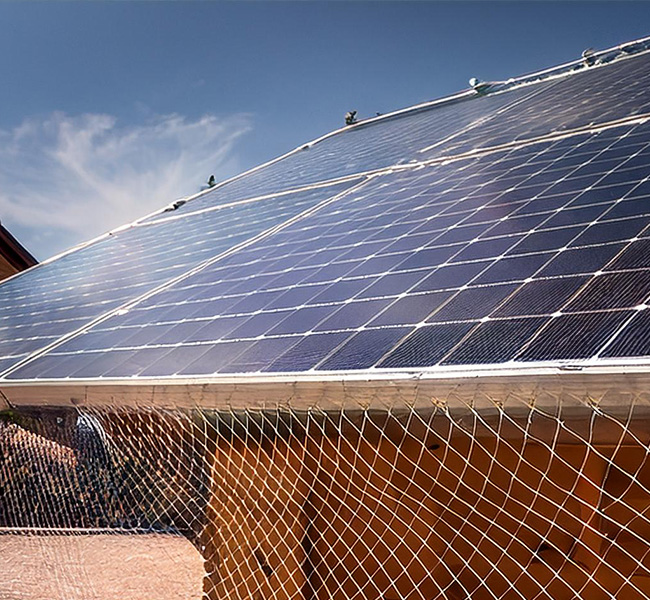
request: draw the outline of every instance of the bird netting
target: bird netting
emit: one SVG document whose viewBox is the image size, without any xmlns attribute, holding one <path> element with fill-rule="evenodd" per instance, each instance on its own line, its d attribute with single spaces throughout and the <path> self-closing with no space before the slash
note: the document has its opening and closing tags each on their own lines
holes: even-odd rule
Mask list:
<svg viewBox="0 0 650 600">
<path fill-rule="evenodd" d="M 481 402 L 432 400 L 426 405 L 364 406 L 297 410 L 288 405 L 255 410 L 159 409 L 151 407 L 18 410 L 4 413 L 0 433 L 2 449 L 0 511 L 4 568 L 0 598 L 80 598 L 331 599 L 541 599 L 650 598 L 650 489 L 649 431 L 645 395 L 630 393 L 624 408 L 589 400 L 537 404 L 534 397 L 488 397 Z M 39 578 L 42 594 L 27 595 L 31 554 L 38 565 L 57 563 L 56 572 Z M 28 557 L 10 562 L 14 552 Z M 108 580 L 109 562 L 117 572 Z"/>
</svg>

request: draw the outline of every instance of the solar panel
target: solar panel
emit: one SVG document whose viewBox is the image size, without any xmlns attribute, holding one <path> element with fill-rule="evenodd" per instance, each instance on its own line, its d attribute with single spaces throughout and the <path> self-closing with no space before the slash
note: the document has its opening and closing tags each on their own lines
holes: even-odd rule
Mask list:
<svg viewBox="0 0 650 600">
<path fill-rule="evenodd" d="M 646 92 L 650 79 L 650 57 L 645 53 L 590 69 L 578 68 L 573 73 L 565 74 L 558 79 L 541 80 L 521 87 L 486 95 L 472 94 L 447 103 L 425 105 L 421 109 L 382 120 L 370 120 L 303 147 L 280 160 L 233 181 L 181 206 L 175 213 L 184 214 L 222 203 L 267 194 L 409 162 L 462 153 L 587 126 L 650 112 L 650 98 Z M 153 220 L 164 218 L 165 213 L 149 217 Z"/>
<path fill-rule="evenodd" d="M 645 165 L 650 154 L 650 125 L 640 124 L 573 136 L 571 145 L 564 138 L 466 159 L 382 174 L 263 238 L 203 268 L 133 306 L 128 312 L 113 316 L 10 374 L 9 378 L 113 377 L 198 375 L 229 373 L 402 369 L 489 362 L 591 359 L 633 317 L 650 293 L 650 280 L 643 252 L 650 237 L 650 192 Z M 497 348 L 488 347 L 490 335 L 507 336 L 507 343 Z M 580 327 L 586 335 L 570 336 L 571 327 Z"/>
<path fill-rule="evenodd" d="M 442 149 L 437 146 L 430 151 L 421 153 L 428 157 L 437 156 L 441 152 L 453 155 L 473 151 L 479 148 L 510 144 L 546 135 L 617 120 L 650 113 L 650 97 L 646 91 L 650 81 L 650 57 L 648 53 L 616 61 L 591 69 L 580 68 L 576 71 L 559 77 L 548 87 L 540 89 L 539 93 L 529 94 L 514 104 L 511 109 L 499 112 L 482 124 L 478 130 L 469 129 L 448 142 Z"/>
<path fill-rule="evenodd" d="M 108 312 L 241 243 L 348 188 L 352 182 L 261 201 L 221 207 L 217 210 L 192 215 L 184 219 L 182 227 L 173 219 L 120 231 L 52 262 L 41 265 L 17 276 L 0 286 L 0 368 L 7 368 L 26 356 Z"/>
<path fill-rule="evenodd" d="M 450 136 L 456 135 L 464 129 L 482 121 L 511 103 L 530 94 L 531 88 L 521 88 L 499 96 L 481 96 L 470 94 L 465 98 L 440 105 L 436 104 L 393 117 L 359 123 L 313 144 L 306 144 L 283 158 L 213 190 L 179 207 L 174 213 L 183 214 L 228 202 L 279 192 L 298 187 L 379 169 L 420 159 L 419 151 L 430 144 L 432 139 L 441 141 Z M 148 217 L 152 220 L 166 217 L 164 213 Z M 539 88 L 543 88 L 550 84 L 542 83 Z"/>
</svg>

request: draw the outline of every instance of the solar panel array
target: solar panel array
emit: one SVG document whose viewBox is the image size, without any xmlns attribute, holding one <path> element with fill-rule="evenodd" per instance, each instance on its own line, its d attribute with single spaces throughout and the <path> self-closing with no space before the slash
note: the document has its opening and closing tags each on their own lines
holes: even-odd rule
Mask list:
<svg viewBox="0 0 650 600">
<path fill-rule="evenodd" d="M 119 378 L 293 372 L 415 369 L 451 365 L 485 365 L 510 362 L 599 360 L 650 355 L 650 253 L 650 125 L 638 116 L 649 114 L 650 53 L 643 53 L 596 67 L 583 68 L 526 85 L 431 106 L 349 128 L 185 204 L 17 277 L 0 287 L 1 367 L 8 379 Z M 468 157 L 468 151 L 491 149 Z"/>
<path fill-rule="evenodd" d="M 181 207 L 178 213 L 185 213 L 248 197 L 274 193 L 300 186 L 411 162 L 458 154 L 515 141 L 523 141 L 550 133 L 578 128 L 650 112 L 650 100 L 646 91 L 650 83 L 650 55 L 640 55 L 620 70 L 618 64 L 564 75 L 556 80 L 542 81 L 510 90 L 484 95 L 401 114 L 380 122 L 360 123 L 314 145 L 307 144 L 290 156 L 216 189 Z M 150 218 L 154 220 L 165 217 L 165 213 Z"/>
<path fill-rule="evenodd" d="M 352 182 L 279 197 L 264 203 L 244 203 L 205 213 L 189 215 L 180 226 L 175 220 L 129 229 L 116 233 L 53 261 L 22 273 L 0 286 L 0 369 L 11 367 L 30 353 L 42 348 L 141 295 L 269 229 L 347 188 Z"/>
</svg>

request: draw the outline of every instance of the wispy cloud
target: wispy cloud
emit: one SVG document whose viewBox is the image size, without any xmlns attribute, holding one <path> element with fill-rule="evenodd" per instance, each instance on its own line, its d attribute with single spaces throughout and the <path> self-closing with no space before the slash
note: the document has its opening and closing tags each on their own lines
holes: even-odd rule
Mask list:
<svg viewBox="0 0 650 600">
<path fill-rule="evenodd" d="M 240 170 L 234 151 L 235 142 L 252 127 L 248 115 L 235 115 L 224 119 L 210 115 L 194 120 L 175 114 L 148 118 L 146 123 L 135 126 L 121 126 L 114 116 L 101 114 L 88 114 L 75 117 L 55 113 L 43 118 L 30 118 L 11 131 L 0 130 L 0 219 L 36 257 L 45 258 L 72 245 L 135 219 L 167 204 L 177 198 L 196 192 L 212 173 L 220 180 Z"/>
</svg>

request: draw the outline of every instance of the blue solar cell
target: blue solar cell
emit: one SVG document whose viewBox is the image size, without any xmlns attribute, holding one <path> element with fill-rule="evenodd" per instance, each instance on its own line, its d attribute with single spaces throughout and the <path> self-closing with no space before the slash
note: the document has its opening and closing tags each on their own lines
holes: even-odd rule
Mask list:
<svg viewBox="0 0 650 600">
<path fill-rule="evenodd" d="M 549 218 L 549 214 L 536 214 L 532 215 L 514 216 L 495 224 L 487 231 L 483 237 L 496 237 L 522 233 L 527 232 L 531 230 L 541 223 L 545 221 Z"/>
<path fill-rule="evenodd" d="M 547 326 L 540 330 L 537 335 L 532 341 L 515 359 L 529 361 L 584 359 L 593 356 L 631 315 L 630 310 L 620 312 L 609 312 L 566 315 L 551 319 Z"/>
<path fill-rule="evenodd" d="M 219 373 L 247 373 L 260 371 L 268 365 L 268 357 L 281 355 L 299 342 L 299 338 L 293 337 L 285 337 L 283 338 L 272 338 L 257 341 L 248 347 L 231 362 L 219 369 Z"/>
<path fill-rule="evenodd" d="M 269 287 L 277 277 L 277 274 L 271 274 L 265 275 L 261 274 L 256 277 L 256 283 L 249 279 L 245 279 L 240 282 L 236 282 L 230 285 L 227 289 L 228 293 L 233 294 L 249 294 Z M 259 306 L 260 309 L 264 304 L 262 299 L 258 298 L 256 302 Z M 252 272 L 259 271 L 263 266 L 259 264 L 258 269 L 253 269 Z M 226 290 L 225 285 L 222 289 Z M 260 296 L 259 292 L 256 296 Z M 252 307 L 250 310 L 254 310 Z"/>
<path fill-rule="evenodd" d="M 593 224 L 577 237 L 571 244 L 573 246 L 580 246 L 605 243 L 632 239 L 643 231 L 650 222 L 650 216 L 644 217 L 632 218 Z"/>
<path fill-rule="evenodd" d="M 464 219 L 463 224 L 479 223 L 495 223 L 508 216 L 518 210 L 518 206 L 514 205 L 508 205 L 498 204 L 494 206 L 487 205 L 489 206 L 482 207 L 465 219 Z"/>
<path fill-rule="evenodd" d="M 388 368 L 422 367 L 435 365 L 474 327 L 474 323 L 455 323 L 453 324 L 441 324 L 422 327 L 417 329 L 392 351 L 378 366 Z"/>
<path fill-rule="evenodd" d="M 464 246 L 460 245 L 446 246 L 431 248 L 425 248 L 414 253 L 399 264 L 399 270 L 405 270 L 420 269 L 426 267 L 434 267 L 445 262 L 460 250 Z"/>
<path fill-rule="evenodd" d="M 650 180 L 645 180 L 632 188 L 628 194 L 628 197 L 646 197 L 650 195 Z"/>
<path fill-rule="evenodd" d="M 379 274 L 382 274 L 393 269 L 398 265 L 403 262 L 407 255 L 405 254 L 400 254 L 398 255 L 389 255 L 378 257 L 371 257 L 364 261 L 349 273 L 350 277 L 355 277 Z"/>
<path fill-rule="evenodd" d="M 403 297 L 396 301 L 369 323 L 373 326 L 398 325 L 409 324 L 417 324 L 424 321 L 433 311 L 437 309 L 447 300 L 451 297 L 452 292 L 434 292 Z"/>
<path fill-rule="evenodd" d="M 95 353 L 77 355 L 73 358 L 67 360 L 64 367 L 71 377 L 77 377 L 90 378 L 103 377 L 117 367 L 126 363 L 136 354 L 136 351 L 130 350 L 115 350 L 111 352 Z M 46 373 L 42 373 L 39 377 L 48 377 L 50 373 L 56 377 L 60 371 L 54 366 Z"/>
<path fill-rule="evenodd" d="M 388 306 L 392 302 L 386 298 L 381 300 L 369 300 L 349 302 L 342 306 L 327 319 L 315 327 L 313 331 L 328 331 L 357 328 L 372 320 L 376 314 Z"/>
<path fill-rule="evenodd" d="M 216 373 L 229 364 L 234 361 L 246 350 L 252 346 L 254 342 L 233 341 L 235 342 L 223 343 L 205 347 L 206 351 L 196 358 L 194 351 L 188 357 L 189 361 L 182 366 L 177 372 L 180 375 L 210 375 Z"/>
<path fill-rule="evenodd" d="M 562 311 L 567 312 L 576 312 L 612 309 L 632 308 L 645 302 L 650 298 L 650 270 L 637 270 L 618 273 L 608 273 L 592 278 L 576 297 Z"/>
<path fill-rule="evenodd" d="M 461 287 L 467 283 L 491 264 L 488 260 L 480 262 L 457 264 L 441 267 L 425 278 L 413 288 L 413 291 L 418 292 L 442 290 Z"/>
<path fill-rule="evenodd" d="M 573 206 L 578 206 L 590 204 L 605 203 L 611 203 L 627 196 L 635 188 L 635 183 L 631 182 L 630 183 L 605 187 L 595 187 L 578 194 L 571 204 Z"/>
<path fill-rule="evenodd" d="M 338 260 L 349 261 L 353 261 L 356 259 L 361 259 L 365 258 L 369 255 L 375 254 L 386 248 L 386 244 L 383 240 L 379 242 L 368 242 L 358 246 L 354 246 L 337 257 Z M 339 276 L 349 272 L 349 266 L 347 270 L 343 271 L 344 265 L 339 264 L 337 265 L 328 265 L 325 270 L 329 269 L 333 267 L 337 267 L 342 270 Z"/>
<path fill-rule="evenodd" d="M 413 329 L 404 327 L 392 328 L 362 331 L 356 334 L 331 356 L 318 366 L 318 370 L 352 370 L 369 368 L 379 361 L 382 357 Z"/>
<path fill-rule="evenodd" d="M 140 327 L 122 328 L 120 331 L 122 335 L 120 339 L 115 341 L 115 346 L 123 348 L 148 346 L 155 343 L 157 339 L 165 336 L 174 326 L 170 324 L 150 324 L 146 327 Z"/>
<path fill-rule="evenodd" d="M 220 314 L 228 314 L 232 312 L 231 307 L 239 301 L 239 297 L 232 297 L 228 298 L 217 298 L 212 300 L 201 302 L 196 302 L 186 307 L 187 309 L 186 316 L 190 319 L 200 319 L 206 317 L 211 317 Z"/>
<path fill-rule="evenodd" d="M 277 296 L 277 298 L 267 306 L 267 310 L 295 307 L 305 304 L 317 297 L 323 292 L 329 288 L 328 284 L 311 284 L 299 287 L 291 287 Z"/>
<path fill-rule="evenodd" d="M 354 297 L 360 292 L 374 282 L 377 278 L 361 278 L 363 279 L 344 280 L 330 284 L 321 292 L 304 303 L 310 305 L 337 302 L 342 302 Z"/>
<path fill-rule="evenodd" d="M 266 332 L 273 328 L 288 316 L 291 311 L 279 311 L 275 312 L 268 312 L 254 315 L 244 321 L 241 325 L 224 336 L 224 339 L 251 338 L 256 337 L 261 330 Z"/>
<path fill-rule="evenodd" d="M 601 354 L 606 357 L 635 357 L 650 356 L 650 311 L 643 310 L 636 313 L 629 323 L 624 327 L 613 341 Z"/>
<path fill-rule="evenodd" d="M 239 302 L 232 306 L 228 311 L 233 314 L 247 313 L 257 311 L 267 306 L 280 295 L 278 292 L 269 291 L 265 292 L 259 292 L 252 294 L 244 295 Z"/>
<path fill-rule="evenodd" d="M 310 369 L 320 362 L 338 346 L 348 338 L 351 337 L 352 333 L 338 333 L 314 334 L 308 335 L 301 339 L 297 344 L 273 361 L 269 366 L 262 370 L 273 372 L 282 372 L 305 371 Z"/>
<path fill-rule="evenodd" d="M 585 276 L 567 277 L 552 279 L 542 279 L 526 283 L 490 316 L 501 317 L 526 316 L 552 314 L 560 310 L 566 301 L 578 291 L 589 279 Z"/>
<path fill-rule="evenodd" d="M 548 321 L 544 318 L 527 318 L 498 321 L 490 321 L 480 324 L 458 348 L 442 361 L 442 364 L 481 364 L 500 363 L 512 360 L 524 344 Z"/>
<path fill-rule="evenodd" d="M 288 316 L 284 313 L 285 318 L 274 327 L 269 330 L 269 335 L 277 335 L 297 333 L 303 333 L 311 330 L 320 322 L 328 317 L 340 307 L 337 305 L 329 305 L 325 306 L 317 306 L 300 308 L 290 312 Z"/>
<path fill-rule="evenodd" d="M 512 255 L 557 250 L 567 245 L 582 232 L 584 228 L 580 227 L 566 227 L 561 228 L 536 232 L 528 234 L 509 250 L 507 254 Z"/>
<path fill-rule="evenodd" d="M 139 375 L 142 377 L 158 377 L 172 375 L 176 374 L 180 369 L 194 362 L 206 353 L 207 347 L 203 345 L 197 345 L 193 346 L 185 345 L 180 347 L 171 349 L 167 348 L 167 353 L 163 355 L 142 370 Z"/>
<path fill-rule="evenodd" d="M 609 246 L 603 246 L 600 248 L 610 248 L 618 250 L 625 248 L 612 262 L 605 267 L 605 270 L 620 270 L 644 268 L 650 268 L 650 239 L 642 239 L 626 245 L 620 244 L 616 244 Z"/>
<path fill-rule="evenodd" d="M 385 275 L 363 290 L 358 296 L 358 298 L 367 298 L 398 295 L 404 293 L 412 287 L 421 279 L 425 276 L 428 271 L 423 270 L 398 273 L 390 273 Z"/>
<path fill-rule="evenodd" d="M 186 341 L 191 342 L 204 342 L 217 341 L 222 339 L 246 321 L 250 317 L 244 316 L 224 317 L 203 321 L 204 326 L 200 328 L 189 336 Z"/>
<path fill-rule="evenodd" d="M 484 240 L 479 240 L 467 246 L 453 257 L 454 262 L 463 261 L 472 261 L 489 258 L 496 258 L 502 256 L 510 250 L 510 253 L 515 253 L 518 244 L 523 239 L 521 235 L 511 235 L 511 236 L 496 238 L 491 238 Z"/>
<path fill-rule="evenodd" d="M 569 203 L 575 198 L 575 194 L 564 194 L 556 196 L 548 196 L 544 195 L 538 198 L 535 198 L 524 204 L 514 207 L 516 210 L 515 214 L 520 215 L 539 213 L 549 213 L 567 205 Z"/>
<path fill-rule="evenodd" d="M 570 178 L 562 179 L 548 188 L 545 193 L 552 195 L 574 192 L 580 192 L 585 189 L 591 187 L 601 180 L 605 181 L 602 175 L 603 170 L 597 170 L 592 174 L 585 174 L 579 169 L 573 171 Z M 565 166 L 569 161 L 568 159 L 562 161 Z M 572 166 L 578 166 L 576 164 Z M 609 183 L 603 183 L 605 185 Z"/>
<path fill-rule="evenodd" d="M 472 282 L 478 284 L 491 284 L 500 282 L 521 281 L 531 276 L 535 273 L 555 255 L 552 253 L 542 253 L 536 254 L 526 255 L 504 258 L 495 262 Z"/>
<path fill-rule="evenodd" d="M 310 297 L 326 288 L 326 284 L 318 284 L 308 283 L 305 281 L 319 269 L 317 268 L 295 268 L 280 274 L 271 282 L 275 289 L 293 287 L 304 284 L 309 289 L 304 292 Z M 282 301 L 280 297 L 278 300 L 272 303 L 268 307 L 282 307 L 286 305 L 277 303 Z"/>
<path fill-rule="evenodd" d="M 491 313 L 494 308 L 500 304 L 518 288 L 517 284 L 503 284 L 482 287 L 468 288 L 459 292 L 454 296 L 440 309 L 427 319 L 428 322 L 439 322 L 481 319 Z"/>
<path fill-rule="evenodd" d="M 457 225 L 461 221 L 467 218 L 467 213 L 458 213 L 456 214 L 435 216 L 424 221 L 415 227 L 413 231 L 416 234 L 424 233 L 429 234 L 436 231 L 440 235 L 449 227 Z"/>
<path fill-rule="evenodd" d="M 561 210 L 547 220 L 543 224 L 544 229 L 551 229 L 557 227 L 562 227 L 580 224 L 589 224 L 602 215 L 606 211 L 612 207 L 608 204 L 599 204 L 577 208 L 573 208 Z M 607 217 L 610 218 L 609 212 Z"/>
<path fill-rule="evenodd" d="M 624 245 L 619 243 L 596 246 L 592 246 L 576 249 L 568 249 L 557 254 L 554 259 L 547 264 L 537 275 L 540 277 L 545 277 L 576 274 L 587 274 L 594 273 L 602 268 L 620 252 Z"/>
<path fill-rule="evenodd" d="M 607 213 L 607 219 L 616 219 L 646 215 L 650 214 L 650 202 L 648 198 L 637 198 L 621 201 L 611 208 Z M 650 169 L 648 171 L 650 174 Z"/>
<path fill-rule="evenodd" d="M 104 368 L 102 376 L 110 378 L 117 377 L 131 377 L 139 375 L 150 365 L 169 353 L 169 347 L 157 347 L 155 348 L 144 348 L 137 351 L 130 355 L 123 361 L 108 369 Z"/>
</svg>

